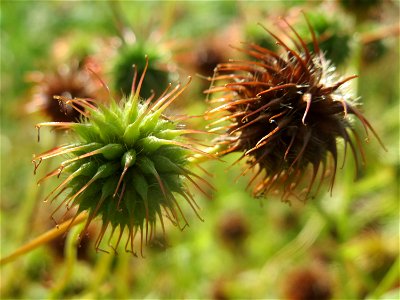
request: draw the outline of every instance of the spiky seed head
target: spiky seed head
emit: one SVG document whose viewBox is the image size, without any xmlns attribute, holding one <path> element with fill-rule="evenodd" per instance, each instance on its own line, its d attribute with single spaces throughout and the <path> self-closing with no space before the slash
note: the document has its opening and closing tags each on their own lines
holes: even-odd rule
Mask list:
<svg viewBox="0 0 400 300">
<path fill-rule="evenodd" d="M 233 26 L 230 26 L 221 33 L 215 35 L 207 36 L 197 41 L 191 45 L 191 49 L 186 54 L 188 58 L 187 64 L 189 68 L 194 67 L 194 71 L 203 76 L 212 76 L 214 72 L 215 67 L 220 63 L 225 61 L 229 58 L 233 51 L 233 49 L 229 47 L 229 43 L 233 40 L 236 41 L 239 29 L 234 28 Z"/>
<path fill-rule="evenodd" d="M 125 249 L 134 252 L 134 237 L 140 232 L 141 250 L 143 241 L 148 242 L 156 233 L 156 224 L 164 231 L 164 216 L 181 228 L 187 224 L 178 200 L 184 199 L 198 215 L 198 207 L 187 186 L 187 181 L 203 191 L 198 182 L 208 183 L 188 169 L 189 158 L 194 154 L 203 153 L 193 141 L 188 142 L 184 135 L 201 132 L 182 128 L 174 120 L 163 115 L 163 111 L 184 91 L 190 81 L 183 87 L 179 84 L 172 89 L 171 85 L 154 103 L 151 98 L 144 101 L 139 96 L 148 63 L 148 59 L 136 90 L 136 74 L 131 94 L 118 103 L 112 99 L 107 107 L 101 104 L 93 105 L 94 100 L 82 99 L 72 99 L 59 96 L 59 100 L 76 107 L 83 107 L 85 117 L 81 123 L 61 122 L 39 123 L 37 127 L 49 126 L 59 128 L 68 128 L 75 138 L 75 142 L 57 147 L 35 157 L 34 161 L 36 166 L 43 160 L 56 156 L 67 157 L 56 169 L 42 178 L 39 183 L 44 180 L 62 175 L 65 179 L 45 198 L 52 201 L 61 195 L 65 196 L 56 211 L 64 204 L 67 208 L 77 207 L 77 215 L 83 211 L 88 211 L 88 219 L 82 236 L 93 219 L 99 216 L 102 220 L 102 228 L 95 244 L 96 249 L 100 249 L 100 245 L 107 228 L 112 227 L 112 234 L 119 229 L 120 234 L 117 239 L 115 249 L 118 245 L 124 231 L 128 233 Z"/>
<path fill-rule="evenodd" d="M 242 40 L 242 27 L 233 22 L 234 23 L 228 24 L 220 31 L 211 33 L 202 37 L 195 37 L 190 41 L 183 43 L 184 48 L 174 52 L 174 59 L 187 71 L 198 74 L 202 77 L 210 77 L 213 75 L 215 67 L 219 64 L 229 59 L 235 54 L 235 50 L 230 47 L 231 44 L 235 44 Z M 203 90 L 209 85 L 207 81 L 201 81 L 199 87 Z"/>
<path fill-rule="evenodd" d="M 308 266 L 308 267 L 292 271 L 288 274 L 283 286 L 284 290 L 284 298 L 290 300 L 304 300 L 313 299 L 328 300 L 332 298 L 333 290 L 331 282 L 325 269 L 321 266 Z"/>
<path fill-rule="evenodd" d="M 112 72 L 115 90 L 125 95 L 129 95 L 132 84 L 132 75 L 133 66 L 135 66 L 140 74 L 144 71 L 145 64 L 143 60 L 144 55 L 147 55 L 149 60 L 149 66 L 146 77 L 142 85 L 143 89 L 142 96 L 146 98 L 150 97 L 152 90 L 157 94 L 160 94 L 171 79 L 170 71 L 168 68 L 168 54 L 155 44 L 154 45 L 150 42 L 137 41 L 133 44 L 126 44 L 122 45 L 113 61 Z"/>
<path fill-rule="evenodd" d="M 361 122 L 368 134 L 369 129 L 376 135 L 370 124 L 357 108 L 355 103 L 343 87 L 344 83 L 356 77 L 352 76 L 338 80 L 334 67 L 324 56 L 320 49 L 314 32 L 310 26 L 314 51 L 309 50 L 303 38 L 283 19 L 291 33 L 286 32 L 295 48 L 292 48 L 278 36 L 266 29 L 276 40 L 284 53 L 280 54 L 255 44 L 248 44 L 246 49 L 238 49 L 254 59 L 246 61 L 234 61 L 217 65 L 214 77 L 214 85 L 205 93 L 218 95 L 209 101 L 217 105 L 206 113 L 207 118 L 215 121 L 210 124 L 211 131 L 222 133 L 217 142 L 223 150 L 218 154 L 222 156 L 232 152 L 239 152 L 243 154 L 240 159 L 246 159 L 247 167 L 242 174 L 252 170 L 254 174 L 248 186 L 253 186 L 253 196 L 264 196 L 269 193 L 280 194 L 283 201 L 295 197 L 303 200 L 318 193 L 318 177 L 321 183 L 326 176 L 330 177 L 332 189 L 337 167 L 338 156 L 337 141 L 342 139 L 346 149 L 349 145 L 359 172 L 360 157 L 364 159 L 360 136 L 352 126 L 351 115 Z"/>
<path fill-rule="evenodd" d="M 221 220 L 218 225 L 218 233 L 221 240 L 226 246 L 234 251 L 241 251 L 245 240 L 249 234 L 249 226 L 246 219 L 241 214 L 234 212 L 230 212 L 224 216 Z"/>
<path fill-rule="evenodd" d="M 45 73 L 40 73 L 31 74 L 30 79 L 35 82 L 32 101 L 27 106 L 29 112 L 37 111 L 46 114 L 53 122 L 79 122 L 81 115 L 80 111 L 75 109 L 70 105 L 64 101 L 60 101 L 53 96 L 58 95 L 68 98 L 96 98 L 99 88 L 90 75 L 86 70 L 82 69 L 78 62 L 74 61 L 70 63 L 61 65 L 53 72 Z"/>
</svg>

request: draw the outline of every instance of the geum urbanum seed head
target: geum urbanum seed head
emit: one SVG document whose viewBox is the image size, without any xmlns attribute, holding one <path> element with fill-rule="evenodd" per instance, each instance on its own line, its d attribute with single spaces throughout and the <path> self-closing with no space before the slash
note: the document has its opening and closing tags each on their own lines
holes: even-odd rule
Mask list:
<svg viewBox="0 0 400 300">
<path fill-rule="evenodd" d="M 164 215 L 175 225 L 182 229 L 188 224 L 177 200 L 183 199 L 190 205 L 198 216 L 198 207 L 187 186 L 187 181 L 203 192 L 201 185 L 209 185 L 206 181 L 188 169 L 189 158 L 195 154 L 210 156 L 198 149 L 196 143 L 187 134 L 203 133 L 197 130 L 185 129 L 171 118 L 164 117 L 163 112 L 185 89 L 191 80 L 184 86 L 177 84 L 173 89 L 171 84 L 157 100 L 153 101 L 154 95 L 143 102 L 138 96 L 144 79 L 148 61 L 146 56 L 146 66 L 136 90 L 136 70 L 131 94 L 118 104 L 112 99 L 107 107 L 101 104 L 93 105 L 94 100 L 58 98 L 75 108 L 84 107 L 82 123 L 59 122 L 37 123 L 37 128 L 48 126 L 67 129 L 75 135 L 76 143 L 65 144 L 34 157 L 35 171 L 40 161 L 58 156 L 70 156 L 61 165 L 41 179 L 39 183 L 51 177 L 58 177 L 62 174 L 66 178 L 44 200 L 55 199 L 61 195 L 65 197 L 52 215 L 62 206 L 77 207 L 76 216 L 83 211 L 88 211 L 88 219 L 81 235 L 85 233 L 88 226 L 95 217 L 101 216 L 102 222 L 101 230 L 95 244 L 97 251 L 108 227 L 112 228 L 111 239 L 116 228 L 120 235 L 116 238 L 115 249 L 120 242 L 124 231 L 129 231 L 125 249 L 134 253 L 134 238 L 140 231 L 140 251 L 142 255 L 142 243 L 150 241 L 155 234 L 157 222 L 165 234 Z"/>
<path fill-rule="evenodd" d="M 289 30 L 284 30 L 284 36 L 288 37 L 295 48 L 292 48 L 278 36 L 266 29 L 285 53 L 279 54 L 255 44 L 247 44 L 246 49 L 238 49 L 253 59 L 219 64 L 214 75 L 212 85 L 205 93 L 218 95 L 209 101 L 216 106 L 206 113 L 207 118 L 214 121 L 209 125 L 210 131 L 222 133 L 216 142 L 220 145 L 220 156 L 233 152 L 240 152 L 247 163 L 247 168 L 243 171 L 242 175 L 252 170 L 254 174 L 247 187 L 253 186 L 253 196 L 264 196 L 268 193 L 281 195 L 282 201 L 287 201 L 294 197 L 304 200 L 318 193 L 319 187 L 324 178 L 330 177 L 330 187 L 332 191 L 338 160 L 337 140 L 342 138 L 345 148 L 349 145 L 355 160 L 357 172 L 359 171 L 359 161 L 364 159 L 360 136 L 352 126 L 350 114 L 361 122 L 367 134 L 370 129 L 377 136 L 370 124 L 355 106 L 351 98 L 344 90 L 342 85 L 356 76 L 338 80 L 334 68 L 321 52 L 315 35 L 310 24 L 308 24 L 313 38 L 313 51 L 308 49 L 305 42 L 287 21 L 283 20 Z"/>
<path fill-rule="evenodd" d="M 69 98 L 92 98 L 97 96 L 99 88 L 95 83 L 93 78 L 79 65 L 77 61 L 74 61 L 69 64 L 65 64 L 58 66 L 57 70 L 51 73 L 44 74 L 37 72 L 30 74 L 29 80 L 36 83 L 34 88 L 34 92 L 32 101 L 28 103 L 27 108 L 29 112 L 40 111 L 46 114 L 52 121 L 59 122 L 78 122 L 80 119 L 82 107 L 79 107 L 79 104 L 75 104 L 80 110 L 75 109 L 64 101 L 55 100 L 53 95 L 60 95 Z"/>
</svg>

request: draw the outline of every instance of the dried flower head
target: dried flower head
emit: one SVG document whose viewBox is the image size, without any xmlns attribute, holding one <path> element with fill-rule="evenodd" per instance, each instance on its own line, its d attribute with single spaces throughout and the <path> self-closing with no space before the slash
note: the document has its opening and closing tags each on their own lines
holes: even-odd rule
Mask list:
<svg viewBox="0 0 400 300">
<path fill-rule="evenodd" d="M 156 233 L 157 218 L 164 234 L 164 216 L 181 228 L 188 225 L 177 198 L 184 198 L 198 216 L 198 207 L 187 187 L 187 182 L 191 183 L 201 191 L 204 191 L 196 181 L 207 182 L 187 168 L 190 156 L 196 153 L 208 155 L 196 148 L 198 144 L 184 135 L 200 133 L 200 131 L 182 128 L 176 121 L 163 115 L 163 111 L 184 91 L 190 81 L 183 87 L 179 84 L 172 89 L 170 85 L 154 103 L 152 97 L 142 102 L 139 96 L 148 63 L 148 59 L 136 90 L 136 72 L 133 82 L 132 93 L 119 104 L 112 99 L 107 107 L 101 104 L 93 105 L 93 100 L 77 98 L 73 99 L 59 96 L 59 100 L 71 106 L 84 116 L 81 123 L 63 122 L 38 123 L 37 128 L 48 126 L 59 128 L 66 128 L 75 135 L 76 142 L 57 147 L 39 155 L 34 158 L 35 170 L 42 160 L 58 156 L 69 156 L 61 165 L 41 179 L 39 183 L 44 180 L 62 175 L 66 177 L 45 199 L 52 201 L 61 195 L 65 196 L 53 214 L 62 206 L 77 208 L 76 216 L 83 211 L 88 211 L 88 218 L 82 236 L 91 222 L 98 215 L 102 220 L 102 227 L 94 246 L 98 250 L 108 227 L 112 228 L 111 239 L 115 231 L 120 232 L 114 247 L 119 244 L 124 231 L 129 231 L 125 249 L 134 253 L 134 238 L 140 232 L 140 248 L 141 254 L 143 241 L 148 242 Z"/>
<path fill-rule="evenodd" d="M 358 109 L 342 85 L 357 76 L 338 79 L 334 68 L 320 50 L 317 39 L 310 25 L 314 51 L 309 50 L 305 42 L 289 23 L 283 20 L 290 32 L 284 31 L 285 36 L 289 37 L 295 49 L 291 47 L 279 37 L 265 28 L 276 40 L 278 45 L 285 51 L 282 55 L 255 44 L 248 44 L 246 49 L 238 49 L 254 59 L 246 61 L 234 61 L 217 65 L 213 80 L 219 84 L 204 92 L 218 95 L 209 102 L 216 104 L 215 108 L 209 110 L 206 115 L 211 120 L 218 119 L 210 124 L 212 132 L 222 132 L 217 142 L 222 149 L 218 155 L 223 155 L 233 152 L 243 153 L 240 159 L 245 159 L 248 166 L 242 175 L 253 169 L 254 173 L 249 185 L 254 185 L 253 196 L 263 196 L 269 193 L 280 194 L 284 202 L 293 197 L 307 199 L 311 194 L 315 195 L 318 191 L 314 184 L 319 176 L 321 182 L 328 175 L 331 179 L 330 189 L 333 185 L 338 161 L 337 139 L 343 139 L 346 148 L 350 146 L 358 172 L 360 156 L 364 160 L 360 136 L 352 126 L 350 115 L 354 115 L 363 125 L 367 134 L 370 129 L 377 136 L 370 124 Z"/>
<path fill-rule="evenodd" d="M 222 242 L 229 248 L 235 251 L 241 250 L 245 240 L 249 234 L 249 226 L 245 218 L 241 214 L 237 213 L 229 213 L 219 222 L 218 227 L 218 234 Z"/>
<path fill-rule="evenodd" d="M 214 300 L 226 300 L 231 299 L 229 291 L 229 284 L 228 280 L 223 278 L 219 278 L 214 281 L 211 286 L 210 294 L 210 298 Z"/>
<path fill-rule="evenodd" d="M 285 299 L 292 300 L 328 300 L 332 298 L 332 285 L 327 275 L 325 270 L 321 267 L 316 267 L 312 267 L 304 268 L 293 271 L 287 275 L 285 282 L 284 291 Z"/>
<path fill-rule="evenodd" d="M 219 32 L 214 32 L 211 34 L 201 37 L 196 37 L 190 41 L 183 42 L 184 47 L 174 52 L 174 59 L 187 70 L 200 75 L 201 76 L 212 76 L 215 68 L 218 64 L 223 62 L 230 58 L 235 54 L 233 49 L 228 45 L 238 43 L 242 38 L 242 27 L 235 23 L 229 24 Z"/>
<path fill-rule="evenodd" d="M 362 21 L 366 21 L 370 19 L 377 19 L 382 18 L 382 10 L 384 6 L 390 3 L 390 2 L 379 0 L 339 0 L 338 2 L 343 9 L 353 14 L 356 18 L 358 22 Z"/>
<path fill-rule="evenodd" d="M 78 122 L 82 114 L 64 101 L 54 99 L 54 95 L 59 95 L 68 98 L 96 98 L 98 89 L 98 85 L 94 81 L 87 71 L 81 68 L 77 62 L 71 62 L 73 63 L 60 65 L 54 72 L 46 74 L 40 73 L 34 73 L 29 76 L 31 81 L 35 82 L 34 93 L 32 101 L 28 105 L 29 112 L 40 111 L 49 116 L 52 121 L 57 122 Z"/>
</svg>

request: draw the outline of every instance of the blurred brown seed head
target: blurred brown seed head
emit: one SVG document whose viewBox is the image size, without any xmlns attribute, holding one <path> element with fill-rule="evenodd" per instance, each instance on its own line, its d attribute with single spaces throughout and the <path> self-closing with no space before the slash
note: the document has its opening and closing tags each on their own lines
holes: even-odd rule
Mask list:
<svg viewBox="0 0 400 300">
<path fill-rule="evenodd" d="M 248 224 L 243 216 L 237 213 L 230 213 L 222 218 L 218 226 L 218 233 L 222 242 L 228 247 L 235 250 L 240 249 L 244 241 L 247 237 L 249 233 L 249 228 Z"/>
<path fill-rule="evenodd" d="M 226 300 L 230 299 L 228 291 L 226 279 L 224 279 L 220 278 L 220 279 L 215 280 L 212 286 L 211 291 L 211 299 L 218 300 Z"/>
<path fill-rule="evenodd" d="M 367 21 L 371 19 L 375 19 L 378 20 L 382 18 L 382 14 L 383 6 L 390 4 L 391 1 L 373 0 L 338 0 L 341 7 L 348 12 L 353 14 L 358 21 Z"/>
<path fill-rule="evenodd" d="M 149 241 L 149 249 L 154 253 L 161 253 L 166 251 L 168 247 L 168 242 L 167 237 L 166 235 L 162 235 L 158 233 Z"/>
<path fill-rule="evenodd" d="M 182 49 L 174 54 L 174 59 L 183 67 L 181 68 L 192 73 L 196 73 L 204 77 L 212 76 L 217 65 L 227 60 L 236 54 L 234 50 L 228 45 L 232 44 L 236 44 L 243 40 L 242 33 L 242 27 L 236 23 L 229 24 L 219 32 L 214 32 L 211 34 L 204 37 L 198 38 L 182 43 L 183 45 Z M 209 83 L 205 82 L 208 87 Z"/>
<path fill-rule="evenodd" d="M 284 284 L 284 298 L 290 300 L 326 300 L 331 299 L 332 295 L 332 289 L 331 284 L 325 273 L 321 269 L 314 267 L 309 268 L 305 268 L 294 271 L 288 274 Z"/>
<path fill-rule="evenodd" d="M 46 73 L 37 72 L 29 74 L 28 80 L 36 84 L 33 89 L 33 94 L 32 101 L 27 106 L 28 113 L 38 111 L 44 113 L 54 122 L 79 122 L 81 113 L 65 102 L 54 99 L 54 96 L 62 96 L 70 99 L 79 98 L 89 98 L 93 99 L 98 97 L 99 83 L 93 76 L 76 62 L 60 65 L 55 71 Z"/>
<path fill-rule="evenodd" d="M 90 249 L 95 242 L 97 235 L 97 231 L 95 226 L 89 226 L 89 227 L 85 235 L 80 239 L 79 244 L 77 248 L 77 259 L 80 260 L 90 262 L 91 259 L 90 254 Z M 62 235 L 49 242 L 48 246 L 49 250 L 53 253 L 56 259 L 60 261 L 66 259 L 66 246 L 67 240 L 66 242 L 67 237 L 66 235 Z"/>
<path fill-rule="evenodd" d="M 368 121 L 358 110 L 354 101 L 343 86 L 347 82 L 357 76 L 338 78 L 334 68 L 321 52 L 314 32 L 310 26 L 314 51 L 309 50 L 305 42 L 286 20 L 283 20 L 287 27 L 282 29 L 289 40 L 289 44 L 267 29 L 284 53 L 278 53 L 254 44 L 247 44 L 245 49 L 237 49 L 251 56 L 251 60 L 222 63 L 217 66 L 212 87 L 204 92 L 218 95 L 209 101 L 217 106 L 207 112 L 207 117 L 214 122 L 210 123 L 211 131 L 220 132 L 220 137 L 216 142 L 222 147 L 221 156 L 233 152 L 243 152 L 241 159 L 246 159 L 247 167 L 242 174 L 253 171 L 249 186 L 253 186 L 253 196 L 264 196 L 269 193 L 281 195 L 282 200 L 286 201 L 294 197 L 304 199 L 316 195 L 319 189 L 319 183 L 329 176 L 332 189 L 338 162 L 337 141 L 341 139 L 345 145 L 345 152 L 349 147 L 356 163 L 357 173 L 360 169 L 360 161 L 364 159 L 360 136 L 352 126 L 353 119 L 358 119 L 364 127 L 367 134 L 369 130 L 375 133 Z"/>
</svg>

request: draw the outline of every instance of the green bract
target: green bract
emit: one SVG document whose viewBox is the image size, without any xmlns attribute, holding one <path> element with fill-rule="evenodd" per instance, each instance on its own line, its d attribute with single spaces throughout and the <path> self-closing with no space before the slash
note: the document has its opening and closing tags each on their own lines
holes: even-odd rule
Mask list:
<svg viewBox="0 0 400 300">
<path fill-rule="evenodd" d="M 76 143 L 60 146 L 35 157 L 35 164 L 55 156 L 69 156 L 60 166 L 39 181 L 62 174 L 66 178 L 47 196 L 46 200 L 54 199 L 61 195 L 67 195 L 62 202 L 68 207 L 77 206 L 77 215 L 83 211 L 88 211 L 88 219 L 83 234 L 94 217 L 101 216 L 102 228 L 95 245 L 97 250 L 108 226 L 112 226 L 112 234 L 118 227 L 120 234 L 116 243 L 120 242 L 124 229 L 129 232 L 125 250 L 134 252 L 133 243 L 135 236 L 140 233 L 141 246 L 155 235 L 157 219 L 164 233 L 163 215 L 181 228 L 180 219 L 187 223 L 175 196 L 185 199 L 197 214 L 197 205 L 186 187 L 186 180 L 192 183 L 201 190 L 195 180 L 205 181 L 187 169 L 188 158 L 196 153 L 205 154 L 185 141 L 184 135 L 201 132 L 188 129 L 180 129 L 172 119 L 165 117 L 162 113 L 183 91 L 189 83 L 182 87 L 179 83 L 174 89 L 170 87 L 154 102 L 151 98 L 141 102 L 139 96 L 146 69 L 140 79 L 137 90 L 133 86 L 131 95 L 119 104 L 113 100 L 107 106 L 100 104 L 94 105 L 94 100 L 84 99 L 69 99 L 58 97 L 59 101 L 64 101 L 78 110 L 85 116 L 81 123 L 52 122 L 38 124 L 37 127 L 48 126 L 67 128 L 76 136 Z"/>
</svg>

